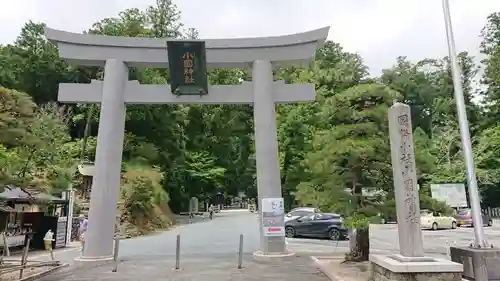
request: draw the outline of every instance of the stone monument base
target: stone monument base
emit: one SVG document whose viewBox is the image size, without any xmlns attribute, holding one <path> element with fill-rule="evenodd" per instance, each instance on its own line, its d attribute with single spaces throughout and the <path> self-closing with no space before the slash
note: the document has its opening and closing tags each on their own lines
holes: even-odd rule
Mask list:
<svg viewBox="0 0 500 281">
<path fill-rule="evenodd" d="M 451 261 L 462 264 L 464 268 L 463 277 L 469 280 L 500 280 L 500 248 L 481 248 L 459 247 L 450 247 Z"/>
<path fill-rule="evenodd" d="M 462 276 L 463 267 L 461 264 L 442 259 L 437 259 L 429 257 L 425 257 L 411 258 L 400 255 L 370 255 L 370 262 L 371 266 L 370 281 L 398 281 L 415 280 L 438 281 L 462 281 Z"/>
<path fill-rule="evenodd" d="M 254 252 L 252 257 L 254 261 L 264 263 L 269 263 L 278 262 L 278 263 L 284 260 L 287 260 L 292 258 L 295 257 L 295 253 L 290 252 L 282 253 L 265 253 L 259 250 L 255 252 Z"/>
</svg>

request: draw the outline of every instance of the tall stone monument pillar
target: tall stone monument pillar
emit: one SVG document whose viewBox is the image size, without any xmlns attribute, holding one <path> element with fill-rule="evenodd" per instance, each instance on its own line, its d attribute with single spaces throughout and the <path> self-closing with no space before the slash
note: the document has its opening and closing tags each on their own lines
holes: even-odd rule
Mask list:
<svg viewBox="0 0 500 281">
<path fill-rule="evenodd" d="M 422 257 L 424 256 L 420 217 L 419 194 L 417 186 L 417 180 L 413 141 L 412 126 L 409 106 L 401 103 L 396 103 L 389 109 L 389 132 L 391 147 L 391 159 L 393 170 L 394 189 L 396 205 L 400 251 L 401 255 L 407 257 Z"/>
<path fill-rule="evenodd" d="M 419 194 L 417 183 L 417 179 L 410 108 L 407 104 L 395 103 L 389 110 L 388 114 L 392 164 L 398 226 L 398 233 L 400 249 L 400 253 L 391 255 L 370 255 L 370 261 L 372 265 L 371 280 L 377 281 L 388 280 L 403 280 L 412 279 L 453 281 L 460 280 L 463 269 L 463 265 L 442 259 L 437 259 L 425 256 L 423 246 L 422 233 L 420 221 Z"/>
</svg>

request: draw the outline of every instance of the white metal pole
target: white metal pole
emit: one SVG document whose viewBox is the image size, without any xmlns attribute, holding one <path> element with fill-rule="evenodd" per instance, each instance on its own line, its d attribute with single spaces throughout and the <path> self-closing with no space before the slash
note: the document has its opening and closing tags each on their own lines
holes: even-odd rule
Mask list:
<svg viewBox="0 0 500 281">
<path fill-rule="evenodd" d="M 477 247 L 488 247 L 488 243 L 485 239 L 481 211 L 479 195 L 475 170 L 471 141 L 467 116 L 461 79 L 461 73 L 455 48 L 454 35 L 453 35 L 449 4 L 449 0 L 442 0 L 443 11 L 446 31 L 448 48 L 451 66 L 454 90 L 454 95 L 456 103 L 463 152 L 467 174 L 467 184 L 469 192 L 469 196 L 472 212 L 472 220 L 474 225 L 475 245 Z"/>
<path fill-rule="evenodd" d="M 72 188 L 72 186 L 71 185 L 69 189 L 67 192 L 68 201 L 67 228 L 67 232 L 66 245 L 69 245 L 71 241 L 72 224 L 73 220 L 74 198 L 74 192 Z"/>
</svg>

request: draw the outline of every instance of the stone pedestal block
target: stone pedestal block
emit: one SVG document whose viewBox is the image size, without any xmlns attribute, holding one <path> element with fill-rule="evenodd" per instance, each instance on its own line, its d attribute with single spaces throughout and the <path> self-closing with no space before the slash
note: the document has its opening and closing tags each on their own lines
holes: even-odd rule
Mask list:
<svg viewBox="0 0 500 281">
<path fill-rule="evenodd" d="M 460 263 L 464 266 L 463 277 L 469 280 L 489 280 L 491 281 L 500 280 L 500 248 L 480 248 L 458 247 L 450 247 L 451 260 L 454 262 Z"/>
<path fill-rule="evenodd" d="M 370 255 L 370 262 L 371 266 L 370 281 L 461 281 L 462 277 L 463 265 L 446 260 L 427 257 L 409 258 L 398 255 L 386 256 L 388 255 Z"/>
</svg>

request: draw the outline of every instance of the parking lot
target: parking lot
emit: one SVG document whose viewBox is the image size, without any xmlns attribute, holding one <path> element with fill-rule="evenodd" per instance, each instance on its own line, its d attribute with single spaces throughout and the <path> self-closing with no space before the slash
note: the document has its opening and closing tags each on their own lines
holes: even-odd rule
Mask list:
<svg viewBox="0 0 500 281">
<path fill-rule="evenodd" d="M 466 246 L 473 242 L 474 237 L 473 228 L 469 227 L 462 227 L 455 229 L 431 231 L 433 230 L 423 230 L 424 250 L 429 256 L 447 256 L 450 246 Z M 370 225 L 370 243 L 371 253 L 394 253 L 399 251 L 399 243 L 396 224 L 388 224 L 382 225 L 378 224 Z M 335 252 L 341 253 L 348 251 L 348 241 L 334 241 L 310 239 L 292 238 L 287 240 L 289 251 L 300 252 L 330 253 Z M 500 220 L 495 220 L 492 227 L 484 227 L 485 237 L 490 245 L 500 246 Z"/>
</svg>

